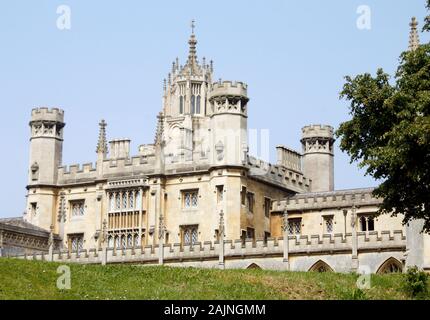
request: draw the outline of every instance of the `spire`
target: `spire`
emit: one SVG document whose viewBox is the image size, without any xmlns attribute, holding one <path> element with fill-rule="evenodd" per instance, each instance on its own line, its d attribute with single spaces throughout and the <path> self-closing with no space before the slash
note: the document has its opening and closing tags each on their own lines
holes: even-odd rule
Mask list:
<svg viewBox="0 0 430 320">
<path fill-rule="evenodd" d="M 419 39 L 418 28 L 417 30 L 418 23 L 415 17 L 413 17 L 411 22 L 410 25 L 411 28 L 409 40 L 409 50 L 411 51 L 415 51 L 419 46 Z"/>
<path fill-rule="evenodd" d="M 106 135 L 106 131 L 107 123 L 103 119 L 99 124 L 100 129 L 99 130 L 99 136 L 98 141 L 97 148 L 96 152 L 99 154 L 103 154 L 104 157 L 106 157 L 108 151 Z"/>
<path fill-rule="evenodd" d="M 192 20 L 191 24 L 192 32 L 188 44 L 189 42 L 189 51 L 188 64 L 191 65 L 197 64 L 197 57 L 196 53 L 197 53 L 196 49 L 197 41 L 194 33 L 195 27 L 195 20 Z"/>
</svg>

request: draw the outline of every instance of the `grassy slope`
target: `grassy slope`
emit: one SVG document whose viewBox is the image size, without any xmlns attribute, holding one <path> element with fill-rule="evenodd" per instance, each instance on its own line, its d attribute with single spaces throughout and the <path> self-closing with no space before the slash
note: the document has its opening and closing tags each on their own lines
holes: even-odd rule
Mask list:
<svg viewBox="0 0 430 320">
<path fill-rule="evenodd" d="M 125 265 L 116 265 L 103 267 L 99 265 L 71 265 L 72 285 L 71 290 L 61 291 L 56 288 L 56 282 L 59 275 L 56 271 L 59 264 L 8 259 L 0 259 L 0 299 L 147 299 L 177 299 L 181 300 L 204 299 L 345 299 L 351 299 L 355 289 L 356 275 L 349 274 L 276 272 L 257 270 L 211 270 L 159 267 L 149 267 Z M 386 275 L 384 276 L 372 276 L 372 288 L 365 293 L 366 299 L 405 299 L 406 296 L 401 288 L 402 275 Z"/>
</svg>

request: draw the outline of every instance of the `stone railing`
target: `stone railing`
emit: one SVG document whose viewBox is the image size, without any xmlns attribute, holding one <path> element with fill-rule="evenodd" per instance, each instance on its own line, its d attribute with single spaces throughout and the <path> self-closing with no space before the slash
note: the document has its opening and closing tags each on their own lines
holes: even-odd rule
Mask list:
<svg viewBox="0 0 430 320">
<path fill-rule="evenodd" d="M 358 255 L 373 252 L 377 254 L 381 252 L 404 252 L 406 248 L 406 239 L 402 231 L 391 231 L 381 232 L 357 233 L 356 238 L 351 234 L 347 234 L 304 236 L 297 237 L 289 236 L 288 241 L 284 238 L 261 240 L 248 240 L 224 241 L 224 246 L 219 242 L 211 242 L 197 243 L 193 245 L 167 244 L 163 246 L 163 254 L 160 256 L 161 245 L 148 246 L 141 248 L 124 248 L 118 249 L 108 248 L 84 250 L 79 252 L 59 251 L 52 251 L 48 254 L 22 255 L 14 256 L 16 258 L 31 260 L 41 260 L 65 263 L 100 264 L 116 264 L 121 263 L 154 265 L 159 264 L 185 266 L 195 266 L 215 268 L 222 268 L 237 265 L 237 261 L 264 260 L 270 264 L 271 268 L 278 270 L 289 270 L 289 261 L 296 257 L 317 255 L 322 258 L 337 255 L 343 255 L 353 256 L 353 242 L 356 240 Z"/>
</svg>

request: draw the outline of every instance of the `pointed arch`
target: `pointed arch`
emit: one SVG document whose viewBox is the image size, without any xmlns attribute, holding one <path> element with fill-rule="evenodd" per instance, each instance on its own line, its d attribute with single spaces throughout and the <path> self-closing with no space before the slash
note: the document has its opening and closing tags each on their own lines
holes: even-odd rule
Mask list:
<svg viewBox="0 0 430 320">
<path fill-rule="evenodd" d="M 181 95 L 179 99 L 179 113 L 180 115 L 184 114 L 184 96 Z"/>
<path fill-rule="evenodd" d="M 393 257 L 391 257 L 385 261 L 378 269 L 376 273 L 378 274 L 397 273 L 401 273 L 403 270 L 403 266 L 401 262 Z"/>
<path fill-rule="evenodd" d="M 262 270 L 262 268 L 258 265 L 255 263 L 253 263 L 249 265 L 246 269 L 253 269 Z"/>
<path fill-rule="evenodd" d="M 309 272 L 334 272 L 334 270 L 325 262 L 321 260 L 319 260 L 313 265 L 312 266 L 309 270 Z"/>
<path fill-rule="evenodd" d="M 196 99 L 195 95 L 192 95 L 191 100 L 191 113 L 193 116 L 196 112 L 196 108 L 195 110 L 196 104 Z"/>
</svg>

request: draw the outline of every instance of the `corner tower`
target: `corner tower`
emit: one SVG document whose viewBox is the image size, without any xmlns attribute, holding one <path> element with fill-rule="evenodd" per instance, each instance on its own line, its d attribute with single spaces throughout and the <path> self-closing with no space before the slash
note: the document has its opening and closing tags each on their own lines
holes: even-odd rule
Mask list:
<svg viewBox="0 0 430 320">
<path fill-rule="evenodd" d="M 63 135 L 64 121 L 64 111 L 57 108 L 50 109 L 46 108 L 38 108 L 32 110 L 30 125 L 31 132 L 30 145 L 30 155 L 28 185 L 27 212 L 25 220 L 44 229 L 49 230 L 50 226 L 54 224 L 56 192 L 55 187 L 57 183 L 58 173 L 58 168 L 62 162 Z"/>
<path fill-rule="evenodd" d="M 247 94 L 247 85 L 241 82 L 221 81 L 213 84 L 209 94 L 211 125 L 213 149 L 213 154 L 212 163 L 216 165 L 242 165 L 245 160 L 248 149 L 247 122 L 247 105 L 249 101 Z"/>
<path fill-rule="evenodd" d="M 62 162 L 63 134 L 63 129 L 65 125 L 64 120 L 64 111 L 56 108 L 51 109 L 45 108 L 38 108 L 32 110 L 30 125 L 31 130 L 30 147 L 30 164 L 29 185 L 56 185 L 58 169 Z"/>
<path fill-rule="evenodd" d="M 311 187 L 311 192 L 334 191 L 334 151 L 333 147 L 334 141 L 333 127 L 325 125 L 310 125 L 312 126 L 307 126 L 302 129 L 302 139 L 301 141 L 303 149 L 303 172 L 306 177 L 312 180 Z"/>
</svg>

